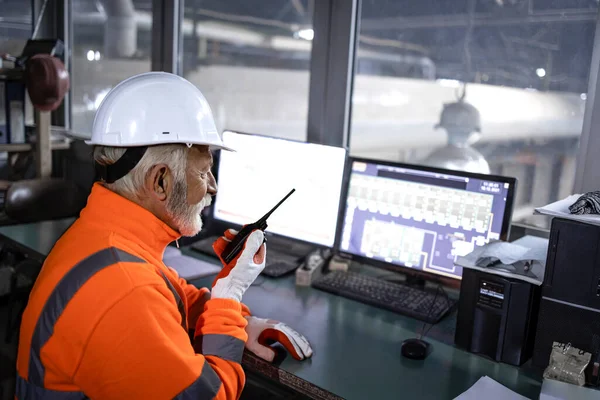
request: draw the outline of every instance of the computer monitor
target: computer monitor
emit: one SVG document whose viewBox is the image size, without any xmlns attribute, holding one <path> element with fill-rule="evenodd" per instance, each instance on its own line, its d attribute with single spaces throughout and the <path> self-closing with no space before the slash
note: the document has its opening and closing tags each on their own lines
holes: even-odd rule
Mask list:
<svg viewBox="0 0 600 400">
<path fill-rule="evenodd" d="M 336 246 L 339 252 L 373 265 L 390 269 L 400 269 L 404 272 L 432 275 L 461 279 L 462 268 L 454 265 L 455 257 L 464 255 L 493 239 L 506 239 L 509 229 L 516 182 L 514 178 L 469 173 L 419 166 L 355 158 L 350 158 L 339 231 Z"/>
<path fill-rule="evenodd" d="M 224 131 L 223 136 L 224 145 L 233 148 L 235 152 L 220 151 L 218 163 L 218 192 L 215 198 L 213 217 L 218 220 L 237 225 L 241 225 L 253 222 L 260 218 L 281 200 L 292 188 L 296 189 L 295 193 L 287 200 L 269 217 L 267 232 L 277 235 L 327 247 L 333 247 L 335 241 L 341 194 L 346 158 L 346 150 L 342 148 L 230 131 Z"/>
</svg>

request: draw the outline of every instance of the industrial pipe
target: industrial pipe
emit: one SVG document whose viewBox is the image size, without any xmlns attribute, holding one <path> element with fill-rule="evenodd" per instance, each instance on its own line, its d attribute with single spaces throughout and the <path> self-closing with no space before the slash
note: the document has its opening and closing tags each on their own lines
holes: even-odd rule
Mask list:
<svg viewBox="0 0 600 400">
<path fill-rule="evenodd" d="M 132 0 L 100 0 L 106 16 L 104 42 L 104 53 L 107 58 L 125 58 L 131 57 L 136 53 L 137 47 L 137 27 L 135 7 Z"/>
</svg>

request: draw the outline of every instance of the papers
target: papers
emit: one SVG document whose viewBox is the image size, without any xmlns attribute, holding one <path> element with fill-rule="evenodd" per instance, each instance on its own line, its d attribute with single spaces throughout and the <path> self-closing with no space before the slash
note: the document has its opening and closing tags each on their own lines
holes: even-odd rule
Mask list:
<svg viewBox="0 0 600 400">
<path fill-rule="evenodd" d="M 540 214 L 555 217 L 559 217 L 588 223 L 600 226 L 600 215 L 594 214 L 575 215 L 570 213 L 569 207 L 577 201 L 581 195 L 577 194 L 574 194 L 562 200 L 535 209 L 535 214 Z"/>
<path fill-rule="evenodd" d="M 541 390 L 540 396 L 539 400 L 591 400 L 600 398 L 600 391 L 590 388 L 584 387 L 549 379 L 544 379 Z"/>
<path fill-rule="evenodd" d="M 188 256 L 182 254 L 180 250 L 172 246 L 168 246 L 165 251 L 163 258 L 165 265 L 176 270 L 180 277 L 189 280 L 217 274 L 221 271 L 222 267 L 218 265 Z"/>
<path fill-rule="evenodd" d="M 516 241 L 511 243 L 499 241 L 493 241 L 481 247 L 477 247 L 474 251 L 467 255 L 462 257 L 457 257 L 455 264 L 464 268 L 468 268 L 475 269 L 489 273 L 511 278 L 522 280 L 539 286 L 543 283 L 548 245 L 548 239 L 530 236 L 526 236 Z M 526 264 L 530 266 L 527 269 Z"/>
<path fill-rule="evenodd" d="M 488 400 L 527 400 L 529 399 L 505 387 L 487 376 L 483 376 L 469 389 L 454 399 L 455 400 L 479 400 L 483 399 Z"/>
</svg>

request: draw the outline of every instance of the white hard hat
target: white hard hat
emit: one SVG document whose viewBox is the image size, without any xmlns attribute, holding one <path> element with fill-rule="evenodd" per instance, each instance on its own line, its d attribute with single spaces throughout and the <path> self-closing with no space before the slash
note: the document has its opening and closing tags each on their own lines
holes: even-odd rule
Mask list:
<svg viewBox="0 0 600 400">
<path fill-rule="evenodd" d="M 179 143 L 189 145 L 206 145 L 216 149 L 233 150 L 224 145 L 216 127 L 210 107 L 205 97 L 197 87 L 180 76 L 164 72 L 149 72 L 133 76 L 116 85 L 105 97 L 97 110 L 93 124 L 91 140 L 85 142 L 90 145 L 132 147 Z"/>
</svg>

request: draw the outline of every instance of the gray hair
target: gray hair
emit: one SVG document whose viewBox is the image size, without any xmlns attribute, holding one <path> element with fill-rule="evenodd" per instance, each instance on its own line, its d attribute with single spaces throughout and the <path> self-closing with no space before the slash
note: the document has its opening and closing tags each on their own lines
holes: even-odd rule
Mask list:
<svg viewBox="0 0 600 400">
<path fill-rule="evenodd" d="M 134 168 L 125 176 L 112 183 L 104 185 L 110 190 L 132 200 L 137 199 L 140 194 L 144 184 L 145 179 L 152 167 L 159 164 L 163 164 L 167 165 L 173 174 L 175 184 L 186 182 L 187 155 L 190 148 L 183 144 L 169 144 L 167 145 L 158 145 L 149 147 L 142 158 Z M 93 155 L 94 161 L 102 165 L 110 165 L 114 163 L 124 154 L 127 149 L 126 147 L 95 146 Z"/>
</svg>

